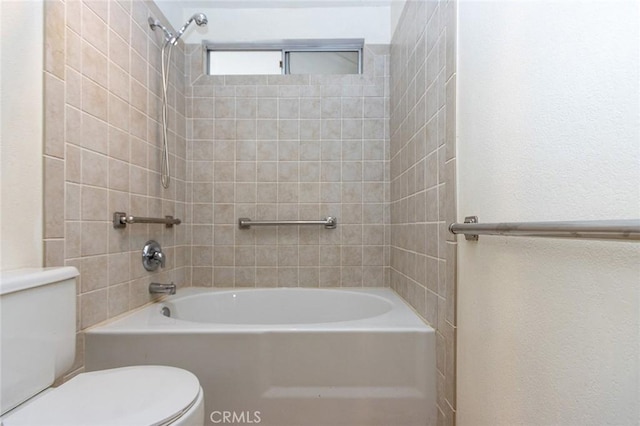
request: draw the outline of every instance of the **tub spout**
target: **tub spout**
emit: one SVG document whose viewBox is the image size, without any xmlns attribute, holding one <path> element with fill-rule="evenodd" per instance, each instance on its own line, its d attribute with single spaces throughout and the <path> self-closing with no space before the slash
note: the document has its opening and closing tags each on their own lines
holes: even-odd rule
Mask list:
<svg viewBox="0 0 640 426">
<path fill-rule="evenodd" d="M 149 286 L 149 294 L 165 294 L 174 295 L 176 292 L 176 285 L 172 282 L 171 284 L 157 283 L 152 282 Z"/>
</svg>

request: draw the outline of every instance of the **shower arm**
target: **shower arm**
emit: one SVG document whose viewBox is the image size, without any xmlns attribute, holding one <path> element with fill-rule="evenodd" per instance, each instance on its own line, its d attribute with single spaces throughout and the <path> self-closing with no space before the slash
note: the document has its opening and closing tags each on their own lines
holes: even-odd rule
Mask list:
<svg viewBox="0 0 640 426">
<path fill-rule="evenodd" d="M 168 40 L 172 38 L 173 34 L 163 25 L 162 25 L 160 21 L 149 16 L 148 21 L 150 28 L 154 31 L 158 28 L 160 28 L 163 32 L 165 36 L 165 39 Z"/>
</svg>

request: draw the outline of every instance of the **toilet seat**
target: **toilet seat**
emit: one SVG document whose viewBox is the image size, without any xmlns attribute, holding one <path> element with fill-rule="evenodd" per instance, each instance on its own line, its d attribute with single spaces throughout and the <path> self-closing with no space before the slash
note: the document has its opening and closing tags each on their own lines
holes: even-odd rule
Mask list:
<svg viewBox="0 0 640 426">
<path fill-rule="evenodd" d="M 163 366 L 137 366 L 105 370 L 80 374 L 58 388 L 52 389 L 34 400 L 28 401 L 24 403 L 2 420 L 3 426 L 34 425 L 66 426 L 81 425 L 104 426 L 123 425 L 150 425 L 157 426 L 170 424 L 178 419 L 194 405 L 201 392 L 199 382 L 195 375 L 179 368 Z"/>
</svg>

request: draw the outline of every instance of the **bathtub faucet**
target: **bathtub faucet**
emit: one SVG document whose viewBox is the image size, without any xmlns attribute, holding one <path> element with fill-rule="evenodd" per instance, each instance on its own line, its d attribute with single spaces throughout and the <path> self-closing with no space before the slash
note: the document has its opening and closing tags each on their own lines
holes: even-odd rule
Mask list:
<svg viewBox="0 0 640 426">
<path fill-rule="evenodd" d="M 174 295 L 176 292 L 176 285 L 172 282 L 171 284 L 157 283 L 152 282 L 149 286 L 149 294 L 165 294 Z"/>
</svg>

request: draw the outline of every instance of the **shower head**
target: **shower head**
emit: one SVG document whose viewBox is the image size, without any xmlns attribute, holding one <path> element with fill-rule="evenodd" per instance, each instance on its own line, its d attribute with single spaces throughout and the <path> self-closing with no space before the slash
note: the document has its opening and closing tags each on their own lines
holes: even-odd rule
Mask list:
<svg viewBox="0 0 640 426">
<path fill-rule="evenodd" d="M 195 21 L 198 26 L 203 26 L 207 25 L 208 21 L 207 16 L 203 13 L 196 13 L 190 17 L 177 33 L 176 35 L 172 37 L 170 41 L 174 46 L 178 41 L 190 24 Z"/>
</svg>

